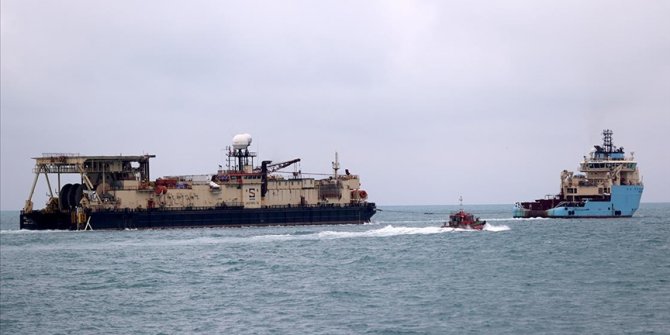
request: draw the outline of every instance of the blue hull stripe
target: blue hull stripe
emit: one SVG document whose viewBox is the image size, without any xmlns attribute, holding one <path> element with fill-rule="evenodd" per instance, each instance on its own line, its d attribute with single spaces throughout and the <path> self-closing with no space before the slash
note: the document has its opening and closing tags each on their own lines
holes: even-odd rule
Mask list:
<svg viewBox="0 0 670 335">
<path fill-rule="evenodd" d="M 537 212 L 539 211 L 532 212 L 522 208 L 515 208 L 514 213 L 514 217 L 542 217 L 565 218 L 594 218 L 617 217 L 630 217 L 638 210 L 643 190 L 643 186 L 637 185 L 615 185 L 611 187 L 611 197 L 610 201 L 585 201 L 583 206 L 567 206 L 555 207 L 545 211 Z"/>
</svg>

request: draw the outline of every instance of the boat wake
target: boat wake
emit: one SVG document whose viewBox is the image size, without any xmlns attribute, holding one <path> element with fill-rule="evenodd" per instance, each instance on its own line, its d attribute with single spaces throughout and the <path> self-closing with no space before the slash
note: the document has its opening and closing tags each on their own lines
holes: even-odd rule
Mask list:
<svg viewBox="0 0 670 335">
<path fill-rule="evenodd" d="M 79 231 L 59 230 L 37 230 L 19 229 L 15 229 L 13 230 L 0 230 L 0 235 L 5 235 L 5 234 L 9 235 L 20 234 L 41 234 L 62 233 L 68 233 L 77 232 Z"/>
<path fill-rule="evenodd" d="M 202 236 L 191 238 L 164 239 L 164 238 L 153 239 L 111 241 L 105 240 L 88 241 L 89 243 L 66 244 L 31 245 L 30 248 L 42 250 L 116 250 L 133 248 L 162 247 L 173 247 L 195 245 L 240 244 L 291 241 L 307 241 L 330 240 L 358 238 L 372 238 L 408 235 L 427 235 L 464 232 L 469 233 L 480 232 L 477 230 L 445 227 L 437 226 L 415 227 L 387 225 L 381 228 L 359 231 L 313 231 L 299 230 L 285 234 L 274 234 L 243 236 L 228 236 L 224 235 Z M 487 223 L 482 231 L 497 232 L 511 230 L 507 225 L 492 225 Z M 2 231 L 3 235 L 15 233 L 24 234 L 44 233 L 46 231 L 32 231 L 16 230 L 14 231 Z M 18 245 L 16 246 L 3 246 L 4 249 L 25 249 L 27 245 Z M 51 233 L 56 232 L 77 233 L 72 231 L 48 231 Z"/>
<path fill-rule="evenodd" d="M 531 218 L 490 218 L 482 219 L 488 222 L 489 221 L 533 221 L 546 220 L 550 220 L 550 218 L 538 217 L 535 217 Z"/>
<path fill-rule="evenodd" d="M 379 220 L 381 221 L 374 220 L 370 221 L 372 222 L 364 223 L 364 225 L 383 225 L 406 224 L 432 224 L 443 223 L 444 221 L 445 220 L 438 219 L 435 219 L 431 220 Z"/>
<path fill-rule="evenodd" d="M 483 230 L 485 231 L 498 232 L 503 231 L 507 231 L 511 229 L 508 226 L 504 225 L 493 225 L 488 223 L 484 226 Z"/>
<path fill-rule="evenodd" d="M 253 236 L 251 239 L 256 240 L 270 241 L 285 240 L 324 240 L 350 238 L 381 237 L 385 237 L 405 235 L 424 235 L 439 234 L 455 232 L 476 232 L 476 230 L 455 228 L 444 228 L 439 226 L 419 227 L 395 227 L 390 224 L 382 228 L 363 231 L 325 231 L 310 233 L 288 234 L 266 235 Z M 484 226 L 484 231 L 497 232 L 511 230 L 507 225 L 494 225 L 488 224 Z"/>
</svg>

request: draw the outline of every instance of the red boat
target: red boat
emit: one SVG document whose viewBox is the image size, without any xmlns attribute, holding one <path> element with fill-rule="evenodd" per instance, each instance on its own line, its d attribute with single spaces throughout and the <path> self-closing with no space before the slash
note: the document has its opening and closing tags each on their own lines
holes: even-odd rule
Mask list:
<svg viewBox="0 0 670 335">
<path fill-rule="evenodd" d="M 461 209 L 459 212 L 453 213 L 449 216 L 450 220 L 441 227 L 446 228 L 458 228 L 465 229 L 482 230 L 487 221 L 482 221 L 477 217 L 475 217 L 471 214 L 466 212 Z"/>
</svg>

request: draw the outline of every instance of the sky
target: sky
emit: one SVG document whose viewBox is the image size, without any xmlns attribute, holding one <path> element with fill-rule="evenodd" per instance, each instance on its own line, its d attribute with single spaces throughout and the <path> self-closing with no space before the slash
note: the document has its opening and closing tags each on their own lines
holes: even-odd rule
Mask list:
<svg viewBox="0 0 670 335">
<path fill-rule="evenodd" d="M 469 204 L 511 204 L 559 192 L 561 170 L 577 170 L 579 161 L 601 140 L 603 128 L 614 130 L 613 143 L 635 153 L 645 184 L 642 202 L 670 202 L 670 10 L 670 0 L 520 1 L 473 0 L 465 1 L 176 1 L 1 0 L 0 5 L 0 209 L 22 209 L 33 181 L 33 158 L 53 151 L 86 155 L 153 154 L 151 177 L 215 173 L 236 133 L 250 133 L 253 138 L 252 149 L 263 159 L 278 162 L 300 157 L 302 172 L 330 173 L 336 151 L 342 166 L 359 175 L 370 200 L 382 205 L 430 205 L 457 204 L 460 195 Z M 38 186 L 34 199 L 36 209 L 44 207 L 47 186 Z"/>
</svg>

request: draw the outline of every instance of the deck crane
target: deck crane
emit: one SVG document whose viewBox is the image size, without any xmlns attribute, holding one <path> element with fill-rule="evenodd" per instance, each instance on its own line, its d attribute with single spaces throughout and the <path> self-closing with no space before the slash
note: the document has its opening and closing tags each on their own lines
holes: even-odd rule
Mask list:
<svg viewBox="0 0 670 335">
<path fill-rule="evenodd" d="M 300 162 L 302 160 L 299 158 L 296 159 L 272 164 L 269 164 L 273 161 L 264 161 L 262 162 L 262 166 L 259 168 L 254 169 L 254 172 L 259 172 L 272 173 L 282 169 L 296 163 Z"/>
<path fill-rule="evenodd" d="M 255 169 L 254 172 L 261 172 L 261 196 L 265 197 L 267 190 L 267 175 L 277 171 L 300 161 L 300 158 L 288 161 L 271 164 L 272 161 L 263 161 L 260 169 Z"/>
</svg>

